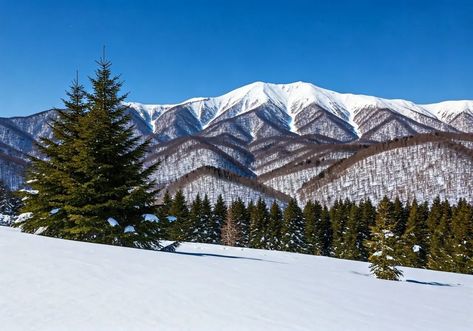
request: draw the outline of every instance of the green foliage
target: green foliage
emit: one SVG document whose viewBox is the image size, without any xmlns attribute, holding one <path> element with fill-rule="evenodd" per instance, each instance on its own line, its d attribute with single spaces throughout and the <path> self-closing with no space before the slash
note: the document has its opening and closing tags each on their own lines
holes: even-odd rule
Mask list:
<svg viewBox="0 0 473 331">
<path fill-rule="evenodd" d="M 189 211 L 186 200 L 181 190 L 178 190 L 175 195 L 170 209 L 169 210 L 169 216 L 174 220 L 170 223 L 168 234 L 170 240 L 177 241 L 183 241 L 188 240 L 191 231 L 191 227 L 189 219 Z"/>
<path fill-rule="evenodd" d="M 392 206 L 393 208 L 393 216 L 395 224 L 394 233 L 399 237 L 401 237 L 405 231 L 406 230 L 407 222 L 409 214 L 409 208 L 405 208 L 403 204 L 397 196 Z"/>
<path fill-rule="evenodd" d="M 428 207 L 425 205 L 419 205 L 415 199 L 410 207 L 409 215 L 405 231 L 401 238 L 401 243 L 402 247 L 401 251 L 401 265 L 419 268 L 425 266 L 427 253 L 427 224 L 426 224 L 428 213 L 427 215 Z"/>
<path fill-rule="evenodd" d="M 430 222 L 429 230 L 430 234 L 430 249 L 428 255 L 427 267 L 431 269 L 445 271 L 454 271 L 451 243 L 452 237 L 450 226 L 452 219 L 452 209 L 448 201 L 446 201 L 440 204 L 440 219 L 435 226 Z M 431 213 L 437 210 L 434 202 Z M 436 214 L 434 218 L 438 218 Z M 431 218 L 430 214 L 428 218 Z"/>
<path fill-rule="evenodd" d="M 123 105 L 126 95 L 119 96 L 119 92 L 122 84 L 117 77 L 113 77 L 110 70 L 111 63 L 102 58 L 98 63 L 98 67 L 95 77 L 90 79 L 93 87 L 93 93 L 86 93 L 76 79 L 68 93 L 68 99 L 64 101 L 67 110 L 57 110 L 57 118 L 50 123 L 54 139 L 42 139 L 38 147 L 43 159 L 33 159 L 27 176 L 32 190 L 25 194 L 26 202 L 23 211 L 31 213 L 31 217 L 19 225 L 27 232 L 40 232 L 45 235 L 78 240 L 145 248 L 159 248 L 159 226 L 157 222 L 146 221 L 142 215 L 156 212 L 153 207 L 156 194 L 153 181 L 148 180 L 158 165 L 144 168 L 144 158 L 150 141 L 140 141 L 140 137 L 134 135 Z M 119 223 L 112 226 L 106 221 L 112 218 Z"/>
<path fill-rule="evenodd" d="M 303 213 L 305 222 L 304 235 L 306 243 L 307 253 L 318 255 L 329 255 L 332 235 L 329 210 L 324 205 L 324 207 L 317 201 L 313 202 L 309 201 L 304 208 Z"/>
<path fill-rule="evenodd" d="M 205 195 L 202 204 L 200 214 L 201 222 L 203 226 L 203 230 L 198 241 L 206 243 L 215 243 L 219 242 L 220 232 L 220 224 L 215 222 L 217 215 L 214 210 L 212 213 L 212 207 L 207 195 Z M 225 213 L 223 216 L 225 216 L 226 212 Z"/>
<path fill-rule="evenodd" d="M 317 231 L 318 239 L 320 246 L 320 255 L 330 256 L 332 249 L 332 231 L 330 217 L 330 213 L 327 207 L 325 205 L 321 212 L 320 226 Z"/>
<path fill-rule="evenodd" d="M 451 237 L 448 241 L 448 245 L 451 249 L 452 269 L 456 272 L 471 274 L 473 273 L 473 207 L 467 203 L 464 199 L 460 199 L 457 205 L 453 210 L 451 228 Z"/>
<path fill-rule="evenodd" d="M 268 249 L 275 250 L 279 249 L 280 245 L 281 235 L 283 223 L 282 220 L 282 212 L 280 207 L 275 200 L 271 206 L 269 213 L 269 222 L 268 226 L 267 237 L 266 248 Z"/>
<path fill-rule="evenodd" d="M 172 206 L 173 202 L 172 198 L 168 191 L 166 191 L 163 197 L 162 202 L 158 209 L 157 215 L 158 215 L 160 221 L 159 222 L 160 238 L 167 239 L 171 237 L 169 233 L 170 231 L 170 227 L 171 223 L 168 218 L 169 215 L 170 217 L 170 210 Z"/>
<path fill-rule="evenodd" d="M 269 215 L 268 210 L 266 204 L 262 198 L 260 198 L 255 206 L 251 208 L 250 219 L 250 234 L 249 243 L 251 248 L 265 248 L 267 243 L 268 238 L 268 234 L 267 229 L 269 221 Z"/>
<path fill-rule="evenodd" d="M 205 222 L 202 216 L 202 200 L 198 193 L 196 197 L 192 203 L 189 214 L 189 226 L 190 230 L 186 240 L 194 242 L 203 242 L 205 237 L 204 231 L 205 231 Z"/>
<path fill-rule="evenodd" d="M 402 277 L 402 272 L 395 267 L 399 264 L 396 249 L 396 243 L 398 239 L 394 232 L 395 224 L 393 209 L 392 205 L 389 200 L 385 197 L 379 204 L 376 217 L 375 225 L 371 227 L 371 240 L 367 241 L 366 244 L 369 249 L 371 254 L 369 258 L 371 272 L 378 278 L 389 280 L 398 280 L 401 275 Z"/>
<path fill-rule="evenodd" d="M 219 195 L 213 209 L 212 214 L 211 222 L 209 225 L 209 233 L 208 237 L 207 242 L 211 243 L 216 244 L 220 243 L 221 233 L 221 228 L 223 224 L 227 217 L 227 207 L 223 199 L 222 195 Z"/>
<path fill-rule="evenodd" d="M 371 239 L 371 227 L 375 225 L 376 211 L 376 207 L 372 204 L 370 200 L 362 201 L 359 206 L 360 210 L 359 231 L 357 246 L 359 250 L 359 259 L 362 261 L 368 261 L 369 253 L 367 248 L 365 242 Z"/>
<path fill-rule="evenodd" d="M 291 199 L 288 205 L 284 211 L 284 221 L 281 240 L 281 249 L 291 252 L 306 253 L 306 245 L 304 235 L 304 222 L 302 210 L 299 207 L 295 199 Z"/>
<path fill-rule="evenodd" d="M 340 258 L 356 260 L 362 259 L 361 258 L 360 246 L 362 246 L 362 239 L 360 226 L 361 210 L 355 203 L 351 203 L 345 230 L 343 235 L 343 239 L 342 248 L 340 251 Z"/>
</svg>

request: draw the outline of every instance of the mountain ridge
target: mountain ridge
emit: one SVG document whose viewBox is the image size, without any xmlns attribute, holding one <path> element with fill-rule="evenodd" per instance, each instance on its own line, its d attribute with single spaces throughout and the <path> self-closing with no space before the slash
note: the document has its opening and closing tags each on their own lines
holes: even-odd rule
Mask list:
<svg viewBox="0 0 473 331">
<path fill-rule="evenodd" d="M 180 103 L 163 105 L 153 104 L 143 104 L 136 102 L 125 103 L 130 107 L 136 110 L 146 119 L 151 119 L 150 127 L 155 127 L 152 123 L 168 112 L 177 108 L 188 107 L 199 122 L 202 131 L 224 119 L 246 114 L 259 106 L 269 103 L 282 110 L 287 116 L 285 120 L 290 132 L 298 133 L 299 129 L 295 124 L 297 115 L 306 108 L 314 104 L 336 116 L 347 124 L 357 137 L 361 138 L 362 134 L 359 130 L 360 123 L 356 118 L 363 109 L 389 109 L 395 113 L 416 121 L 423 116 L 442 123 L 448 126 L 450 120 L 462 113 L 473 116 L 473 100 L 451 100 L 428 104 L 417 104 L 411 101 L 403 99 L 389 99 L 360 94 L 340 93 L 319 87 L 310 83 L 302 82 L 297 82 L 285 84 L 276 84 L 260 82 L 255 82 L 238 88 L 220 96 L 191 98 Z M 231 108 L 239 104 L 238 112 Z M 441 129 L 442 125 L 437 122 L 437 126 Z"/>
</svg>

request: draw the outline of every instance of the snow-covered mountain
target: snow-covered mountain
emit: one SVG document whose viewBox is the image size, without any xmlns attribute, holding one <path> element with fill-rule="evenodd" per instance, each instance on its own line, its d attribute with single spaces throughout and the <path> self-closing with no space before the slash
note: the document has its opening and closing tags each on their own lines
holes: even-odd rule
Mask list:
<svg viewBox="0 0 473 331">
<path fill-rule="evenodd" d="M 437 195 L 454 200 L 461 197 L 473 201 L 473 193 L 467 189 L 473 170 L 471 155 L 473 136 L 473 101 L 448 101 L 435 104 L 421 105 L 405 100 L 397 99 L 393 100 L 363 95 L 337 93 L 308 83 L 275 84 L 256 82 L 216 97 L 193 98 L 177 104 L 147 105 L 135 102 L 125 103 L 136 133 L 144 138 L 152 138 L 154 143 L 149 152 L 147 163 L 160 162 L 160 168 L 153 176 L 160 188 L 182 189 L 190 199 L 195 193 L 197 188 L 213 200 L 221 193 L 229 202 L 241 191 L 246 200 L 255 199 L 259 194 L 269 201 L 275 199 L 284 204 L 289 197 L 297 197 L 301 202 L 315 198 L 326 201 L 348 197 L 359 200 L 368 197 L 376 201 L 384 195 L 399 196 L 406 200 L 414 197 L 432 199 Z M 28 155 L 35 154 L 34 143 L 42 136 L 51 137 L 48 121 L 56 115 L 50 110 L 24 117 L 0 118 L 0 176 L 11 188 L 18 188 Z M 397 182 L 382 181 L 379 177 Z M 386 142 L 402 139 L 394 144 Z M 422 138 L 406 139 L 413 136 Z"/>
<path fill-rule="evenodd" d="M 256 82 L 239 88 L 221 96 L 209 98 L 194 98 L 175 105 L 146 105 L 135 103 L 127 104 L 139 113 L 160 140 L 168 140 L 185 135 L 196 134 L 207 136 L 214 136 L 225 131 L 236 132 L 248 142 L 275 134 L 318 134 L 342 141 L 350 141 L 358 139 L 381 141 L 406 135 L 436 131 L 473 131 L 469 125 L 461 120 L 453 123 L 453 118 L 463 114 L 468 122 L 472 115 L 473 101 L 454 101 L 428 105 L 419 105 L 409 101 L 400 99 L 391 100 L 371 96 L 339 93 L 318 87 L 309 83 L 299 82 L 288 84 L 275 84 Z"/>
<path fill-rule="evenodd" d="M 183 243 L 175 254 L 64 240 L 22 233 L 15 229 L 0 226 L 0 264 L 3 268 L 0 274 L 0 318 L 2 329 L 11 331 L 22 330 L 52 331 L 59 330 L 141 330 L 326 330 L 335 331 L 358 330 L 463 331 L 470 330 L 473 323 L 471 304 L 473 289 L 473 276 L 403 267 L 404 277 L 398 282 L 379 280 L 370 275 L 368 263 L 302 254 L 205 244 Z"/>
</svg>

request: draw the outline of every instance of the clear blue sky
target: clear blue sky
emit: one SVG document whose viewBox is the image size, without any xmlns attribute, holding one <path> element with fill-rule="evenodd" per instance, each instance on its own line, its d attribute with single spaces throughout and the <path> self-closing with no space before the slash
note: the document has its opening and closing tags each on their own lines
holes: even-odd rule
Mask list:
<svg viewBox="0 0 473 331">
<path fill-rule="evenodd" d="M 434 102 L 449 99 L 473 99 L 473 0 L 428 1 L 414 0 L 300 1 L 296 0 L 276 1 L 198 1 L 126 1 L 116 0 L 44 1 L 0 0 L 0 116 L 24 115 L 61 105 L 60 100 L 78 68 L 83 79 L 92 74 L 103 45 L 107 45 L 107 53 L 114 65 L 114 71 L 123 75 L 126 90 L 130 92 L 129 100 L 147 103 L 175 103 L 191 97 L 219 95 L 240 86 L 257 80 L 278 83 L 306 81 L 337 91 L 369 94 L 391 98 L 404 98 L 419 102 Z"/>
</svg>

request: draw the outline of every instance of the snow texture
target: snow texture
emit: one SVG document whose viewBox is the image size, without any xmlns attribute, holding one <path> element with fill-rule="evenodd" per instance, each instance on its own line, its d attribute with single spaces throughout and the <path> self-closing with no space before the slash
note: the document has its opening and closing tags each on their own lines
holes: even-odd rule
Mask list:
<svg viewBox="0 0 473 331">
<path fill-rule="evenodd" d="M 473 322 L 471 303 L 473 299 L 473 278 L 468 275 L 404 268 L 403 282 L 377 280 L 369 274 L 368 263 L 298 254 L 210 245 L 184 243 L 173 253 L 158 252 L 68 241 L 20 233 L 15 229 L 0 227 L 0 265 L 9 266 L 0 272 L 0 313 L 1 329 L 10 331 L 101 330 L 130 331 L 167 330 L 276 330 L 345 331 L 349 330 L 382 331 L 438 331 L 442 330 L 469 331 Z"/>
<path fill-rule="evenodd" d="M 107 221 L 110 225 L 110 226 L 114 227 L 119 225 L 118 221 L 115 219 L 111 217 L 110 216 L 107 220 Z"/>
<path fill-rule="evenodd" d="M 152 214 L 144 214 L 143 217 L 144 220 L 150 222 L 159 222 L 159 218 L 156 215 Z"/>
<path fill-rule="evenodd" d="M 134 226 L 130 225 L 129 225 L 125 227 L 124 232 L 125 233 L 135 233 L 135 229 Z"/>
<path fill-rule="evenodd" d="M 60 208 L 55 208 L 51 210 L 50 213 L 52 215 L 53 215 L 57 214 L 60 210 Z"/>
<path fill-rule="evenodd" d="M 419 201 L 432 202 L 437 195 L 443 200 L 456 201 L 462 197 L 472 203 L 471 187 L 473 187 L 473 161 L 451 149 L 432 142 L 422 144 L 398 148 L 370 156 L 359 161 L 345 170 L 334 180 L 315 190 L 309 187 L 298 190 L 299 199 L 303 204 L 309 200 L 317 200 L 329 205 L 334 204 L 334 199 L 348 199 L 358 202 L 368 198 L 376 205 L 385 195 L 392 199 L 398 197 L 403 201 L 411 201 L 415 198 Z"/>
</svg>

